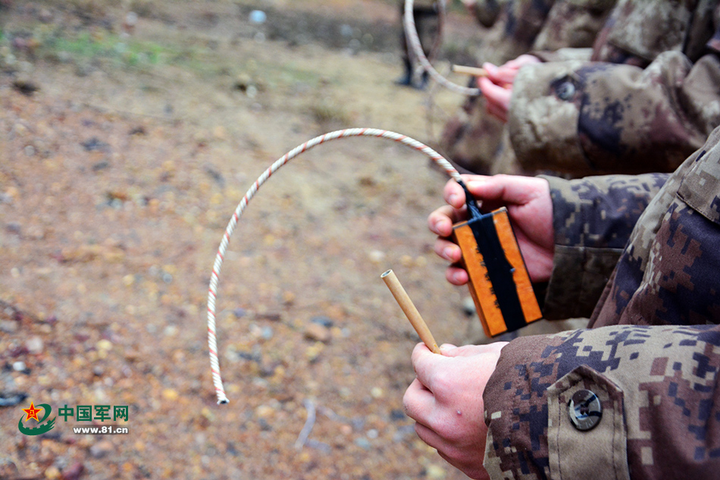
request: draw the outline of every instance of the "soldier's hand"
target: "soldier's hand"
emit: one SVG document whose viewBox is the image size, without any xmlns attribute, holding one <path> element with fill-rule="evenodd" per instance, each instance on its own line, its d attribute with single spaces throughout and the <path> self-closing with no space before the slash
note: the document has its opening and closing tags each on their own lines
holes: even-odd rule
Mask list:
<svg viewBox="0 0 720 480">
<path fill-rule="evenodd" d="M 554 251 L 554 235 L 552 202 L 548 182 L 542 178 L 510 175 L 481 176 L 464 174 L 463 179 L 470 192 L 475 196 L 484 212 L 489 212 L 502 206 L 506 207 L 532 282 L 541 282 L 549 280 L 552 270 Z M 439 236 L 435 244 L 434 251 L 441 257 L 456 265 L 461 259 L 461 249 L 448 239 L 452 232 L 452 225 L 467 218 L 464 190 L 452 179 L 445 185 L 444 198 L 448 204 L 431 213 L 427 220 L 430 230 Z M 446 271 L 446 280 L 455 285 L 463 285 L 469 280 L 466 270 L 452 264 Z"/>
<path fill-rule="evenodd" d="M 436 449 L 444 459 L 473 479 L 485 479 L 489 478 L 483 466 L 487 428 L 484 419 L 483 391 L 496 366 L 502 348 L 508 342 L 499 342 L 480 346 L 470 345 L 459 347 L 444 344 L 441 348 L 442 355 L 433 354 L 424 344 L 417 344 L 412 355 L 412 361 L 417 377 L 405 392 L 404 403 L 406 413 L 416 421 L 415 429 L 419 437 L 430 446 Z"/>
<path fill-rule="evenodd" d="M 484 63 L 483 67 L 488 73 L 487 77 L 480 77 L 478 80 L 478 86 L 487 100 L 486 104 L 488 113 L 499 118 L 502 122 L 507 122 L 508 114 L 515 78 L 519 70 L 524 66 L 533 64 L 540 63 L 540 59 L 532 55 L 524 54 L 510 61 L 499 67 L 489 63 Z"/>
</svg>

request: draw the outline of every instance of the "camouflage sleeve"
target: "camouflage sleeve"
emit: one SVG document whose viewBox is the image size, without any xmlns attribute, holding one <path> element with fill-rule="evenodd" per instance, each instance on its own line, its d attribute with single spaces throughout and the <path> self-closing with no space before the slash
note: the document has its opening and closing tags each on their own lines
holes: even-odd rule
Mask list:
<svg viewBox="0 0 720 480">
<path fill-rule="evenodd" d="M 592 47 L 596 38 L 616 4 L 616 0 L 566 0 L 556 2 L 549 13 L 546 21 L 536 39 L 532 49 L 551 52 L 566 47 L 580 48 Z"/>
<path fill-rule="evenodd" d="M 544 316 L 548 319 L 561 319 L 590 316 L 623 250 L 638 219 L 650 201 L 660 189 L 669 175 L 665 174 L 646 174 L 637 176 L 617 175 L 592 177 L 576 180 L 566 180 L 555 177 L 543 177 L 549 182 L 553 208 L 553 226 L 555 234 L 555 246 L 553 270 L 548 286 L 543 309 Z"/>
<path fill-rule="evenodd" d="M 484 465 L 492 478 L 532 479 L 556 478 L 579 479 L 680 478 L 705 479 L 716 478 L 720 463 L 720 390 L 717 383 L 720 366 L 720 326 L 659 326 L 647 327 L 623 325 L 565 332 L 556 335 L 519 337 L 504 347 L 495 371 L 488 382 L 483 395 L 488 432 Z"/>
<path fill-rule="evenodd" d="M 667 52 L 660 55 L 645 70 L 635 66 L 593 62 L 565 62 L 531 65 L 520 70 L 515 81 L 510 108 L 508 126 L 513 147 L 519 162 L 526 171 L 549 170 L 580 176 L 608 173 L 640 173 L 652 171 L 671 172 L 701 145 L 714 127 L 720 123 L 720 91 L 716 87 L 720 82 L 720 59 L 714 54 L 705 55 L 693 65 L 679 52 Z"/>
</svg>

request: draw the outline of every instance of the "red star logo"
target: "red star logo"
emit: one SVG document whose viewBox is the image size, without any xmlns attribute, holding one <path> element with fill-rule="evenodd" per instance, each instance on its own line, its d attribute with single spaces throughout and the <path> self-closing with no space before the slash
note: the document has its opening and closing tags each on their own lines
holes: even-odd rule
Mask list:
<svg viewBox="0 0 720 480">
<path fill-rule="evenodd" d="M 39 422 L 39 419 L 37 415 L 41 410 L 34 407 L 34 402 L 31 402 L 31 404 L 30 408 L 25 409 L 21 409 L 26 413 L 26 417 L 25 421 L 27 421 L 31 419 L 33 419 Z"/>
</svg>

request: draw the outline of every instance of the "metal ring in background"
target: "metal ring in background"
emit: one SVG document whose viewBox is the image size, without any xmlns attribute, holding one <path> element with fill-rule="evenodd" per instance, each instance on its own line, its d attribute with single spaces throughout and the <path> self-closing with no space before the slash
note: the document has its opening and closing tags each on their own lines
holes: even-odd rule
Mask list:
<svg viewBox="0 0 720 480">
<path fill-rule="evenodd" d="M 413 0 L 405 0 L 405 8 L 403 18 L 403 25 L 409 42 L 414 54 L 424 70 L 437 82 L 450 90 L 463 95 L 472 96 L 477 96 L 482 94 L 479 88 L 470 88 L 455 84 L 438 73 L 430 63 L 424 53 L 418 36 L 413 14 Z M 445 0 L 438 0 L 440 3 L 440 7 L 444 12 L 445 6 Z"/>
</svg>

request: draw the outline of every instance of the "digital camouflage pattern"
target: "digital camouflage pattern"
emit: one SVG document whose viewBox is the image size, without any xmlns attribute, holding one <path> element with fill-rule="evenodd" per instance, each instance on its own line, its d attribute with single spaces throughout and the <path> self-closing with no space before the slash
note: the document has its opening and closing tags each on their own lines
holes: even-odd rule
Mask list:
<svg viewBox="0 0 720 480">
<path fill-rule="evenodd" d="M 547 293 L 549 304 L 558 311 L 565 306 L 572 312 L 572 298 L 581 295 L 599 298 L 588 328 L 554 335 L 521 337 L 506 345 L 483 396 L 489 430 L 485 464 L 492 477 L 522 479 L 560 478 L 627 479 L 673 478 L 716 479 L 720 468 L 720 390 L 717 385 L 720 364 L 720 128 L 671 175 L 591 177 L 572 181 L 550 178 L 556 239 L 560 251 Z M 578 431 L 569 422 L 567 401 L 581 387 L 599 395 L 603 408 L 601 421 L 592 431 Z M 612 272 L 605 254 L 621 249 L 622 253 Z M 599 281 L 584 282 L 585 275 L 611 277 L 604 289 Z M 572 273 L 575 281 L 562 281 L 553 287 L 556 275 Z M 563 264 L 583 258 L 582 264 L 563 268 Z M 575 248 L 580 255 L 569 254 Z"/>
<path fill-rule="evenodd" d="M 500 65 L 531 50 L 554 50 L 566 47 L 590 47 L 617 0 L 510 0 L 503 2 L 489 1 L 477 3 L 476 10 L 480 22 L 487 26 L 492 25 L 483 42 L 477 64 L 487 62 Z M 504 124 L 486 112 L 485 101 L 482 97 L 467 98 L 458 113 L 447 122 L 440 141 L 440 150 L 464 172 L 483 173 L 520 173 L 520 168 L 515 159 L 508 140 L 503 142 Z"/>
<path fill-rule="evenodd" d="M 571 317 L 590 317 L 638 219 L 654 196 L 664 184 L 669 174 L 646 174 L 637 176 L 614 175 L 593 177 L 588 179 L 566 181 L 555 177 L 544 177 L 550 182 L 554 213 L 555 249 L 555 260 L 543 311 L 546 319 L 559 319 Z"/>
<path fill-rule="evenodd" d="M 512 146 L 522 170 L 530 172 L 545 168 L 573 176 L 613 173 L 671 172 L 689 155 L 700 147 L 714 127 L 720 124 L 720 59 L 717 44 L 720 11 L 719 0 L 673 1 L 621 0 L 598 36 L 589 61 L 554 62 L 528 66 L 519 72 L 514 84 L 508 124 Z"/>
</svg>

